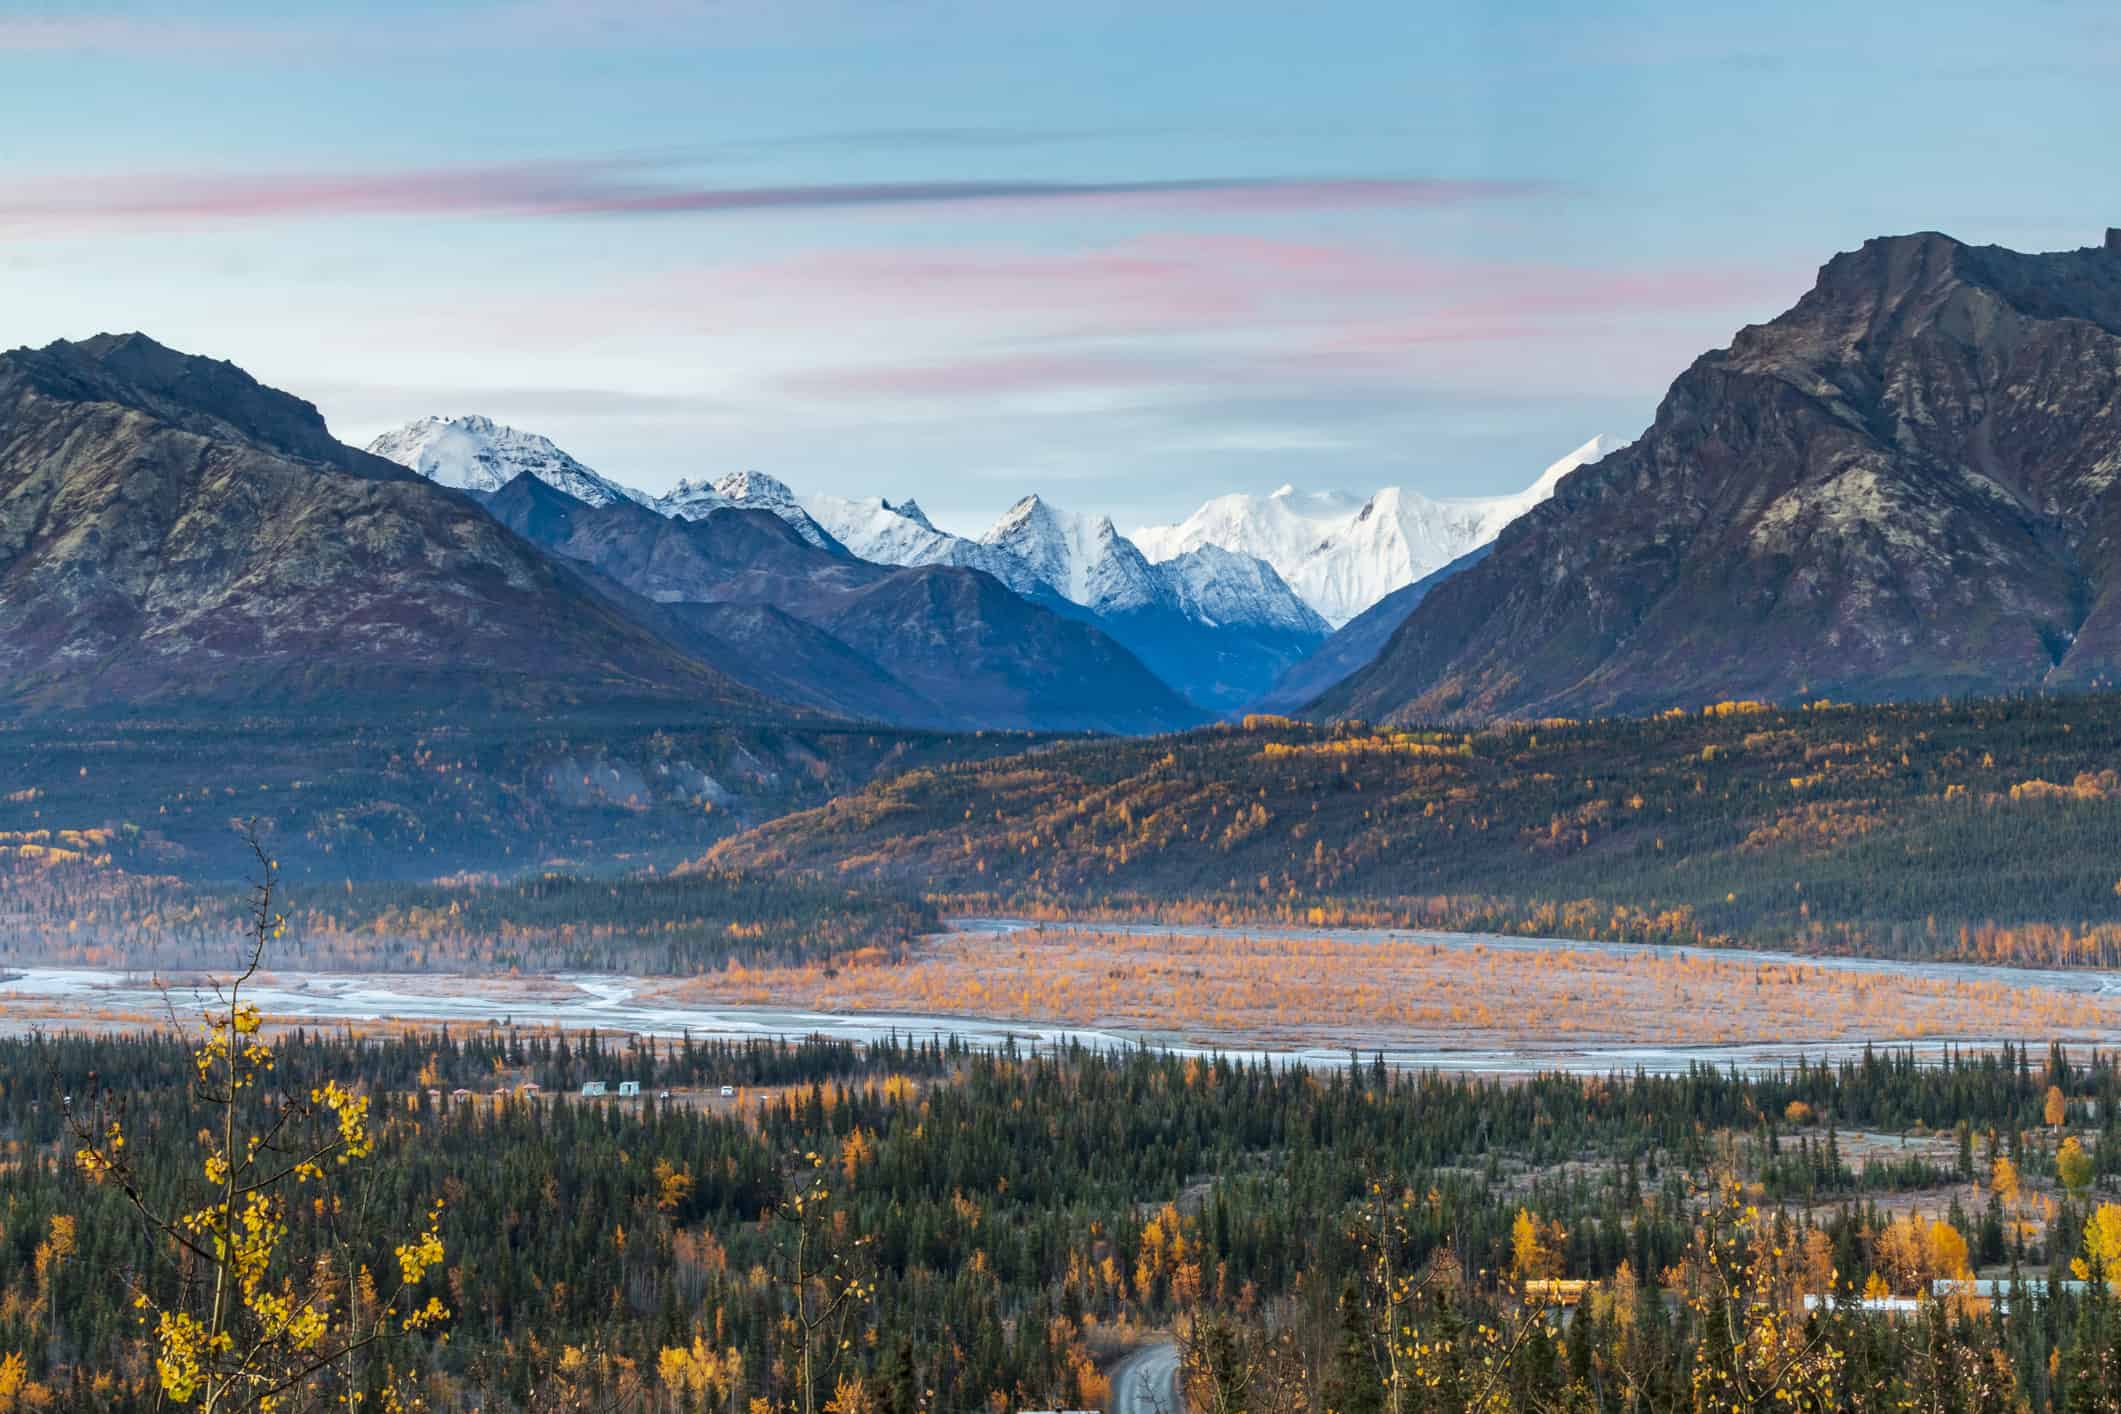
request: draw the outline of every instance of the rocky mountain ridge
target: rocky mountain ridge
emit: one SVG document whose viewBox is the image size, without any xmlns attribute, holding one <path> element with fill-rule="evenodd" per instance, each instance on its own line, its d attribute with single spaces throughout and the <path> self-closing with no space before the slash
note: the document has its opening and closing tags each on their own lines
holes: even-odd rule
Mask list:
<svg viewBox="0 0 2121 1414">
<path fill-rule="evenodd" d="M 1930 232 L 1873 240 L 1824 264 L 1813 287 L 1788 311 L 1700 357 L 1673 384 L 1640 440 L 1564 478 L 1553 497 L 1502 531 L 1489 558 L 1430 593 L 1373 662 L 1319 702 L 1320 714 L 1405 720 L 1630 712 L 1735 699 L 1873 699 L 2105 686 L 2121 668 L 2121 235 L 2091 249 L 2029 255 Z"/>
<path fill-rule="evenodd" d="M 15 710 L 257 703 L 687 701 L 703 712 L 761 713 L 780 709 L 637 624 L 469 501 L 385 460 L 337 443 L 312 404 L 260 384 L 233 364 L 179 353 L 134 333 L 0 353 L 0 702 Z"/>
</svg>

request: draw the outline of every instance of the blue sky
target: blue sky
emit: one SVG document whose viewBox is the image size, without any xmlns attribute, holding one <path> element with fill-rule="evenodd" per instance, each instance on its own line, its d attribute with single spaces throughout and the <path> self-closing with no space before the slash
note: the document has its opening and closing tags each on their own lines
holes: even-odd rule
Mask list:
<svg viewBox="0 0 2121 1414">
<path fill-rule="evenodd" d="M 605 473 L 647 488 L 753 466 L 807 490 L 917 497 L 941 521 L 976 529 L 1026 490 L 1131 524 L 1174 516 L 1224 490 L 1405 484 L 1439 495 L 1508 491 L 1594 432 L 1633 436 L 1687 360 L 1792 302 L 1827 256 L 1875 234 L 1928 228 L 2029 249 L 2092 245 L 2121 215 L 2112 153 L 2121 145 L 2121 18 L 2107 5 L 1581 5 L 1030 0 L 494 0 L 478 4 L 0 3 L 0 130 L 10 134 L 0 199 L 0 344 L 138 328 L 312 398 L 349 441 L 426 412 L 482 411 L 547 434 Z"/>
</svg>

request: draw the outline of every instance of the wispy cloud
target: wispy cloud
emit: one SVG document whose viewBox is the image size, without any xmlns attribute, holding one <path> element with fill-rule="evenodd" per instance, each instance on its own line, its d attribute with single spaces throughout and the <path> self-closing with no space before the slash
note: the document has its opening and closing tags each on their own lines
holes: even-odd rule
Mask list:
<svg viewBox="0 0 2121 1414">
<path fill-rule="evenodd" d="M 85 174 L 62 181 L 20 182 L 0 196 L 0 232 L 36 236 L 202 224 L 375 216 L 536 218 L 699 215 L 947 205 L 995 208 L 1055 204 L 1178 212 L 1260 212 L 1459 205 L 1519 197 L 1542 189 L 1534 183 L 1401 178 L 1190 177 L 1139 181 L 1051 181 L 1006 179 L 824 183 L 752 186 L 707 186 L 671 179 L 665 162 L 603 159 L 346 173 L 302 172 L 257 175 L 140 173 Z"/>
<path fill-rule="evenodd" d="M 1289 389 L 1527 380 L 1652 390 L 1739 318 L 1769 313 L 1801 286 L 1802 272 L 1751 268 L 1616 269 L 1447 258 L 1374 244 L 1301 242 L 1218 234 L 1174 233 L 1067 251 L 895 250 L 822 252 L 776 261 L 682 271 L 538 313 L 545 333 L 614 326 L 741 339 L 768 337 L 810 346 L 811 359 L 772 381 L 796 398 L 944 404 L 963 397 L 1032 398 L 1087 392 L 1165 398 L 1214 388 Z M 863 330 L 858 359 L 843 355 L 848 330 Z"/>
</svg>

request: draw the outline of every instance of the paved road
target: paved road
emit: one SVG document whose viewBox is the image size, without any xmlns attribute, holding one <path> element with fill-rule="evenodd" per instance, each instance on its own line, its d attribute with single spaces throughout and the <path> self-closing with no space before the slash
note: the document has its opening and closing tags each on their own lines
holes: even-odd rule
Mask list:
<svg viewBox="0 0 2121 1414">
<path fill-rule="evenodd" d="M 1179 1352 L 1175 1344 L 1167 1342 L 1144 1347 L 1130 1355 L 1113 1369 L 1111 1414 L 1184 1414 L 1178 1395 Z"/>
</svg>

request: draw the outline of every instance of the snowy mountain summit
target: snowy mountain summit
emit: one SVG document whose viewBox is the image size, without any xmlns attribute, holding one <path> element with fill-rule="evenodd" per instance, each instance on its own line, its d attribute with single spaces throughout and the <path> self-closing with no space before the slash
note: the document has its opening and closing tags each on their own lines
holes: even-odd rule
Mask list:
<svg viewBox="0 0 2121 1414">
<path fill-rule="evenodd" d="M 403 465 L 444 486 L 481 493 L 495 492 L 525 472 L 583 502 L 600 507 L 623 498 L 650 505 L 652 498 L 603 477 L 543 437 L 500 424 L 486 416 L 476 414 L 454 417 L 427 416 L 376 437 L 366 449 L 369 453 Z"/>
<path fill-rule="evenodd" d="M 1138 529 L 1132 538 L 1153 561 L 1166 562 L 1208 545 L 1266 561 L 1323 618 L 1337 628 L 1386 596 L 1493 539 L 1504 526 L 1550 496 L 1567 473 L 1603 458 L 1616 444 L 1602 436 L 1590 440 L 1550 466 L 1525 490 L 1498 497 L 1441 499 L 1398 487 L 1385 487 L 1366 499 L 1339 492 L 1304 493 L 1286 485 L 1269 496 L 1229 495 L 1208 502 L 1182 523 Z"/>
<path fill-rule="evenodd" d="M 1289 587 L 1279 574 L 1266 560 L 1205 544 L 1153 567 L 1164 579 L 1185 615 L 1208 625 L 1236 625 L 1322 637 L 1330 631 L 1330 625 Z"/>
<path fill-rule="evenodd" d="M 1013 505 L 981 538 L 983 544 L 1011 553 L 1036 579 L 1063 598 L 1100 613 L 1125 612 L 1154 607 L 1177 608 L 1175 596 L 1137 547 L 1119 534 L 1108 516 L 1095 518 L 1058 509 L 1034 494 Z"/>
<path fill-rule="evenodd" d="M 913 499 L 895 503 L 879 497 L 849 498 L 816 494 L 802 498 L 803 508 L 853 555 L 873 562 L 904 566 L 945 565 L 983 570 L 1019 594 L 1036 596 L 1045 589 L 1035 575 L 1010 552 L 937 529 Z"/>
<path fill-rule="evenodd" d="M 823 549 L 840 549 L 839 542 L 812 517 L 789 487 L 777 479 L 752 469 L 727 474 L 711 484 L 683 480 L 653 505 L 660 511 L 677 519 L 696 520 L 722 508 L 765 510 L 779 517 L 809 543 Z"/>
</svg>

